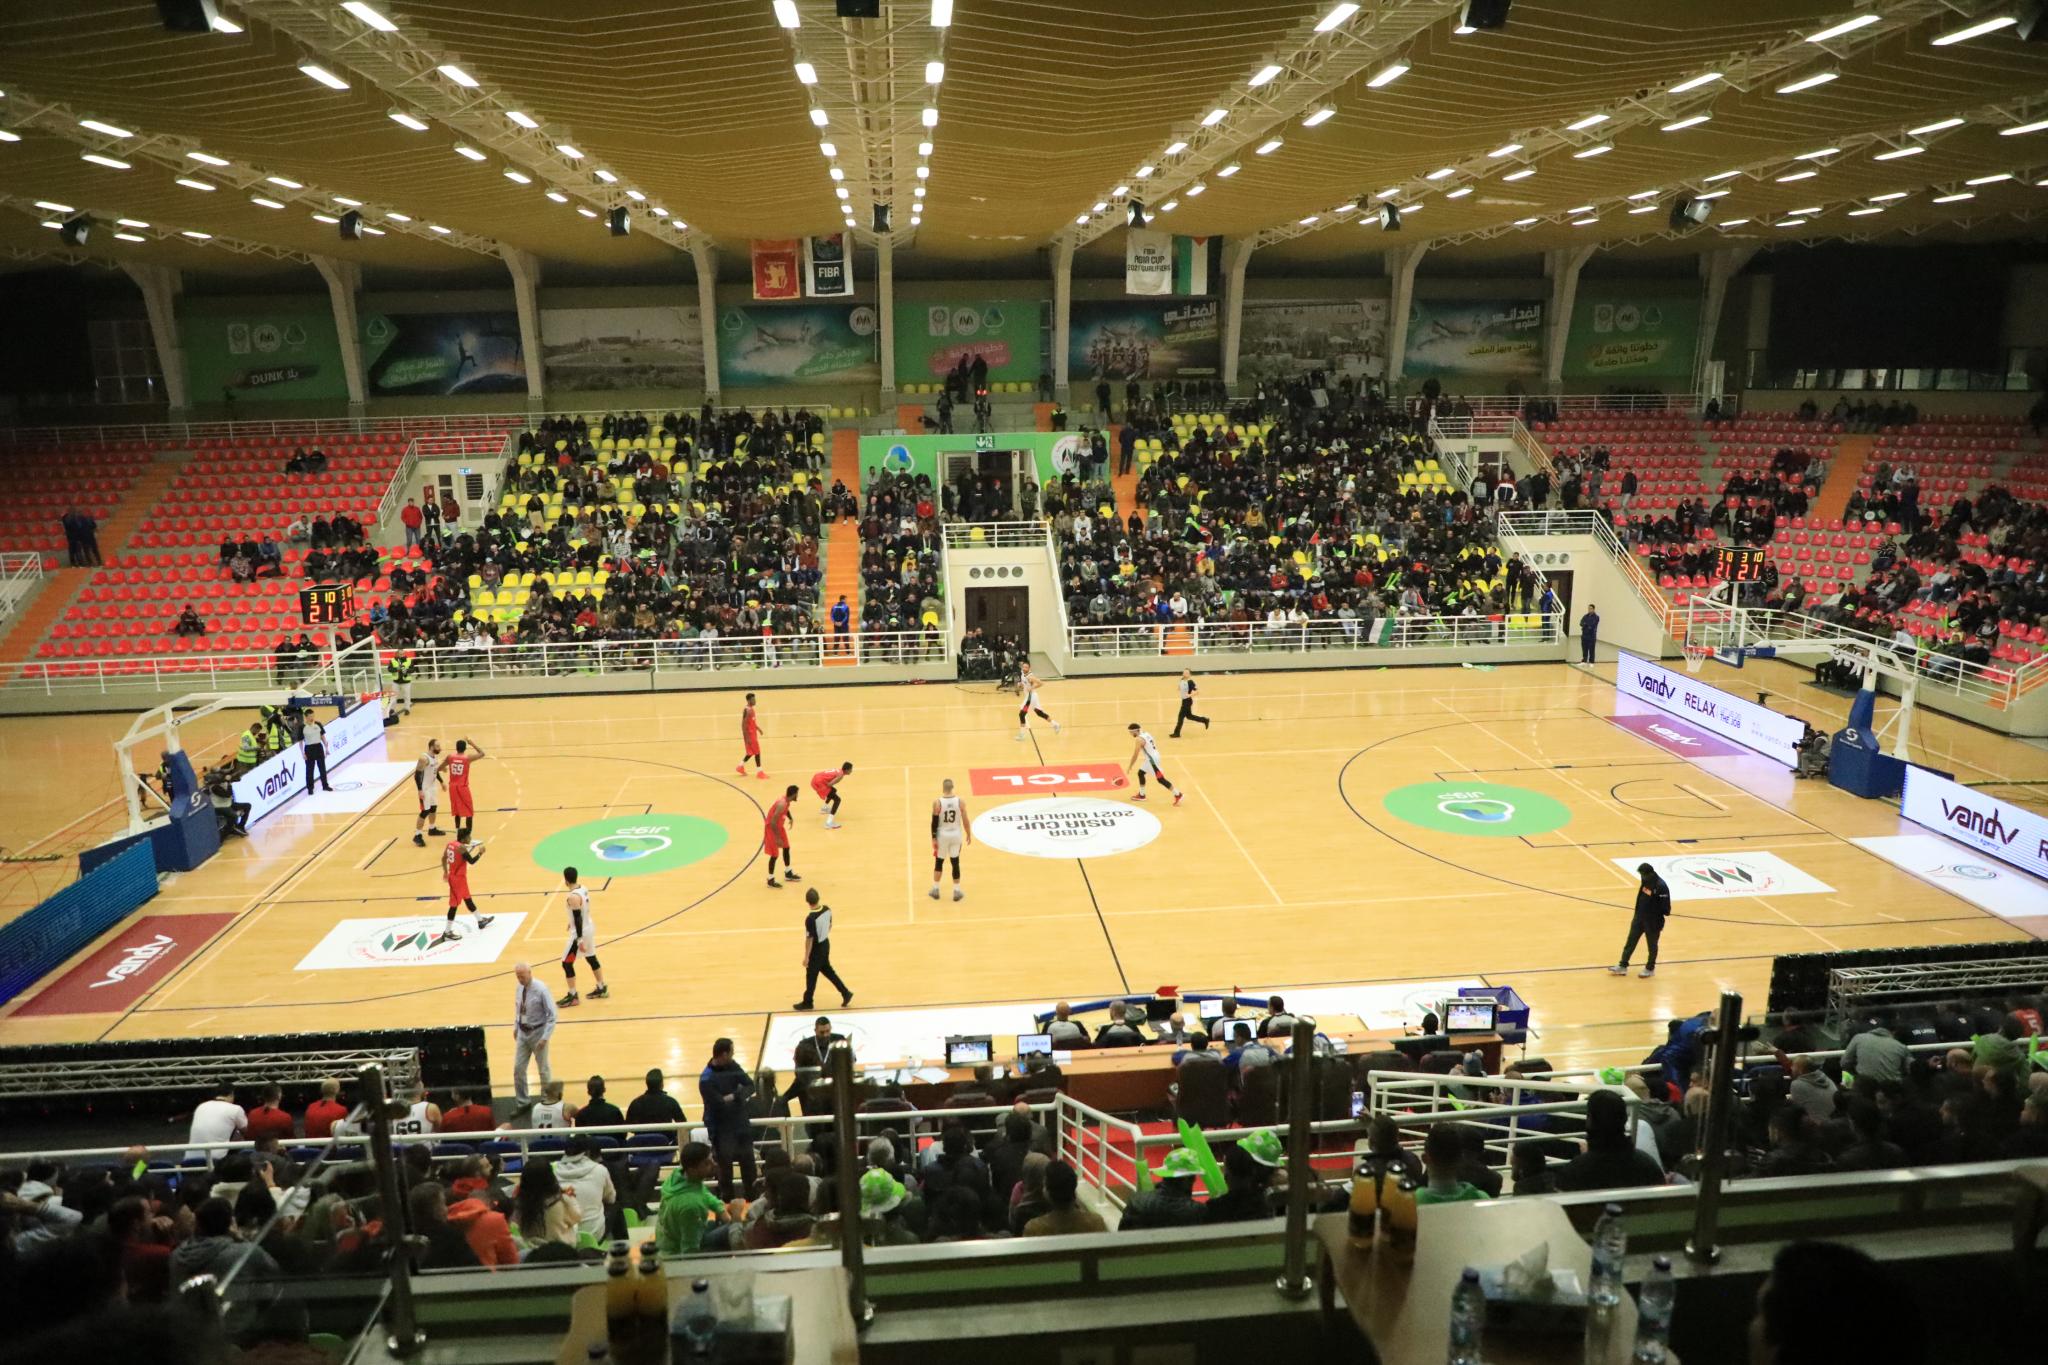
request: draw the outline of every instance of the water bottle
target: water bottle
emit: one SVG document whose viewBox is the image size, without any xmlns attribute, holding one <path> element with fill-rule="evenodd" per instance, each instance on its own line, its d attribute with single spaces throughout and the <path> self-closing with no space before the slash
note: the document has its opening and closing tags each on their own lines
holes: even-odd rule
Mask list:
<svg viewBox="0 0 2048 1365">
<path fill-rule="evenodd" d="M 1624 1222 L 1622 1205 L 1608 1202 L 1593 1231 L 1591 1270 L 1588 1292 L 1589 1301 L 1597 1307 L 1612 1307 L 1618 1303 L 1623 1292 L 1623 1275 L 1627 1244 L 1627 1232 Z"/>
<path fill-rule="evenodd" d="M 1661 1255 L 1654 1258 L 1652 1271 L 1639 1292 L 1638 1323 L 1633 1359 L 1646 1365 L 1662 1365 L 1666 1360 L 1676 1289 L 1669 1258 Z"/>
<path fill-rule="evenodd" d="M 713 1352 L 716 1333 L 716 1314 L 711 1300 L 709 1280 L 700 1278 L 693 1282 L 691 1295 L 684 1305 L 681 1332 L 687 1360 L 709 1360 Z"/>
<path fill-rule="evenodd" d="M 1452 1297 L 1449 1323 L 1447 1365 L 1483 1365 L 1480 1346 L 1485 1307 L 1479 1272 L 1476 1268 L 1466 1267 Z"/>
</svg>

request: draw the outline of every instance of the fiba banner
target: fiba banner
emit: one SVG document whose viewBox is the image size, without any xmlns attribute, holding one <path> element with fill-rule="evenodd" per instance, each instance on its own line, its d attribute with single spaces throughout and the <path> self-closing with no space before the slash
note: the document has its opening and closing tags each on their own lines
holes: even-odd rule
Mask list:
<svg viewBox="0 0 2048 1365">
<path fill-rule="evenodd" d="M 585 391 L 666 388 L 695 389 L 704 383 L 703 342 L 699 310 L 693 305 L 636 307 L 543 309 L 540 317 L 545 380 L 550 389 Z"/>
<path fill-rule="evenodd" d="M 763 301 L 795 300 L 801 293 L 801 277 L 799 267 L 800 245 L 797 239 L 769 239 L 751 241 L 753 298 Z"/>
<path fill-rule="evenodd" d="M 1639 378 L 1690 379 L 1697 337 L 1699 303 L 1695 294 L 1634 292 L 1591 298 L 1582 289 L 1574 306 L 1563 365 L 1564 378 L 1591 380 Z"/>
<path fill-rule="evenodd" d="M 1900 813 L 1906 819 L 2031 874 L 2048 878 L 2048 818 L 1978 791 L 1914 765 L 1906 766 Z"/>
<path fill-rule="evenodd" d="M 1536 377 L 1542 372 L 1542 301 L 1503 301 L 1416 300 L 1411 304 L 1404 358 L 1404 374 L 1419 379 L 1435 376 Z"/>
<path fill-rule="evenodd" d="M 367 391 L 371 397 L 525 393 L 528 384 L 517 313 L 510 311 L 469 312 L 374 313 L 361 318 L 360 329 Z"/>
<path fill-rule="evenodd" d="M 206 310 L 180 314 L 178 327 L 189 386 L 196 401 L 249 400 L 346 399 L 347 390 L 332 312 L 324 306 L 299 309 L 288 304 L 215 314 Z"/>
<path fill-rule="evenodd" d="M 1244 304 L 1239 374 L 1244 380 L 1290 379 L 1309 370 L 1322 369 L 1329 377 L 1384 377 L 1387 367 L 1389 304 L 1384 298 L 1346 301 L 1248 300 Z"/>
<path fill-rule="evenodd" d="M 870 305 L 814 304 L 789 307 L 728 307 L 719 315 L 718 366 L 722 385 L 734 387 L 761 386 L 793 383 L 874 386 L 880 381 L 876 310 Z"/>
<path fill-rule="evenodd" d="M 851 297 L 854 292 L 853 274 L 848 239 L 844 232 L 807 237 L 803 241 L 805 293 L 811 297 Z"/>
<path fill-rule="evenodd" d="M 1623 652 L 1618 655 L 1616 687 L 1620 694 L 1687 720 L 1709 732 L 1795 768 L 1797 762 L 1796 746 L 1804 736 L 1805 726 L 1798 718 L 1778 713 L 1697 681 L 1693 678 Z"/>
<path fill-rule="evenodd" d="M 1214 299 L 1194 299 L 1178 302 L 1154 303 L 1119 300 L 1074 300 L 1071 306 L 1069 372 L 1074 381 L 1162 380 L 1176 376 L 1198 377 L 1216 375 L 1220 361 L 1219 305 Z"/>
<path fill-rule="evenodd" d="M 1041 310 L 1035 301 L 978 300 L 930 304 L 921 309 L 899 305 L 895 351 L 898 384 L 941 381 L 964 358 L 971 364 L 978 355 L 987 365 L 991 382 L 1034 382 L 1040 371 Z"/>
<path fill-rule="evenodd" d="M 1132 228 L 1126 233 L 1126 267 L 1125 292 L 1134 295 L 1164 295 L 1172 292 L 1173 237 L 1168 232 Z"/>
</svg>

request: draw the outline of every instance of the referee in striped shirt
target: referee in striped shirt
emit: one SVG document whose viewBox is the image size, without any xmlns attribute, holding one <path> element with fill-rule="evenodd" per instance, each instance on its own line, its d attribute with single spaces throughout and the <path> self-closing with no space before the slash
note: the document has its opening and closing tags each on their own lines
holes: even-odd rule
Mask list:
<svg viewBox="0 0 2048 1365">
<path fill-rule="evenodd" d="M 1206 730 L 1212 724 L 1208 718 L 1195 713 L 1193 709 L 1193 697 L 1198 687 L 1188 670 L 1183 670 L 1178 683 L 1179 697 L 1179 708 L 1174 729 L 1170 734 L 1170 738 L 1180 738 L 1183 725 L 1190 720 L 1199 722 Z"/>
<path fill-rule="evenodd" d="M 818 888 L 812 887 L 806 897 L 809 910 L 805 920 L 805 938 L 804 959 L 806 974 L 804 996 L 791 1008 L 804 1011 L 814 1009 L 813 998 L 818 978 L 821 974 L 842 993 L 842 1005 L 849 1005 L 854 995 L 833 968 L 830 957 L 830 942 L 832 926 L 832 910 L 824 904 Z"/>
</svg>

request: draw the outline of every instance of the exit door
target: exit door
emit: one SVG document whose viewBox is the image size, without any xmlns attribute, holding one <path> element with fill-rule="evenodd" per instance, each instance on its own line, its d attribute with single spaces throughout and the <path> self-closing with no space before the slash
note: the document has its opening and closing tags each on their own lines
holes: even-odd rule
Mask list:
<svg viewBox="0 0 2048 1365">
<path fill-rule="evenodd" d="M 1015 642 L 1022 651 L 1028 652 L 1030 648 L 1029 619 L 1029 589 L 1021 587 L 968 588 L 964 597 L 968 628 L 978 628 L 986 636 L 999 636 Z"/>
</svg>

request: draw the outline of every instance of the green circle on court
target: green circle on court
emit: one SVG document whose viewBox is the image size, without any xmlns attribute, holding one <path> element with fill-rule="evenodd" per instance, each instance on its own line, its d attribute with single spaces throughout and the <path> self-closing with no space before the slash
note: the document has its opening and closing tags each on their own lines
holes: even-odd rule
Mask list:
<svg viewBox="0 0 2048 1365">
<path fill-rule="evenodd" d="M 533 849 L 535 863 L 557 874 L 563 867 L 576 866 L 582 876 L 642 876 L 672 871 L 701 861 L 721 849 L 728 841 L 728 832 L 720 823 L 690 815 L 653 813 L 585 822 L 551 834 Z"/>
<path fill-rule="evenodd" d="M 1568 807 L 1552 797 L 1523 788 L 1485 783 L 1441 781 L 1402 786 L 1387 793 L 1382 802 L 1389 812 L 1405 822 L 1444 833 L 1490 837 L 1509 837 L 1546 833 L 1566 825 L 1572 817 Z"/>
</svg>

